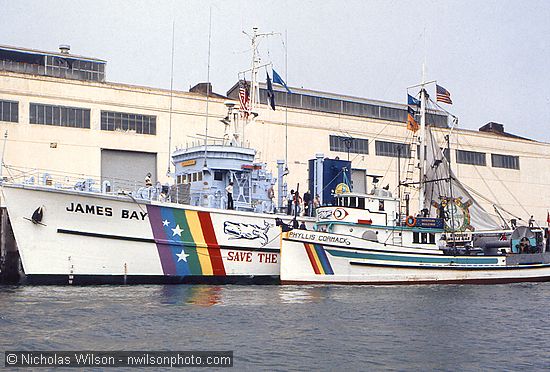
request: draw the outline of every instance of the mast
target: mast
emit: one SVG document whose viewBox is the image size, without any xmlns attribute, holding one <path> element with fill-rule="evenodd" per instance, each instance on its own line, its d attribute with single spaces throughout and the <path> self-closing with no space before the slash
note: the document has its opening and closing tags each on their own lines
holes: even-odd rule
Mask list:
<svg viewBox="0 0 550 372">
<path fill-rule="evenodd" d="M 253 31 L 252 39 L 251 41 L 253 54 L 252 55 L 251 78 L 251 104 L 250 111 L 255 112 L 254 110 L 257 106 L 259 99 L 259 87 L 257 78 L 258 68 L 259 63 L 260 63 L 258 51 L 257 49 L 258 45 L 257 39 L 258 35 L 258 28 L 254 26 Z"/>
<path fill-rule="evenodd" d="M 210 68 L 211 46 L 211 36 L 212 16 L 211 18 L 212 13 L 212 9 L 210 6 L 209 23 L 208 49 L 207 77 L 206 101 L 206 117 L 205 128 L 204 151 L 204 158 L 203 171 L 208 171 L 207 162 L 207 152 L 208 130 L 209 103 L 210 89 Z"/>
<path fill-rule="evenodd" d="M 425 200 L 424 193 L 425 163 L 425 150 L 426 128 L 426 122 L 425 118 L 426 114 L 426 100 L 427 100 L 425 88 L 426 83 L 425 76 L 425 64 L 423 64 L 422 79 L 420 98 L 421 103 L 420 112 L 421 116 L 420 121 L 420 143 L 419 166 L 419 211 L 421 211 L 424 207 Z"/>
<path fill-rule="evenodd" d="M 173 20 L 172 34 L 171 67 L 170 90 L 170 95 L 169 118 L 169 130 L 168 153 L 168 161 L 167 176 L 170 176 L 171 172 L 171 151 L 172 129 L 172 122 L 173 100 L 173 85 L 174 65 L 174 61 L 175 27 L 175 20 Z"/>
<path fill-rule="evenodd" d="M 258 49 L 259 43 L 259 38 L 268 36 L 277 35 L 273 32 L 265 33 L 258 33 L 258 28 L 253 26 L 253 31 L 252 36 L 243 31 L 251 40 L 252 52 L 252 63 L 251 68 L 241 72 L 244 76 L 249 70 L 251 73 L 251 80 L 250 87 L 251 85 L 250 98 L 250 112 L 252 115 L 252 120 L 259 114 L 253 110 L 259 106 L 260 100 L 258 77 L 258 73 L 259 69 L 268 66 L 273 63 L 268 63 L 260 64 L 261 60 Z"/>
<path fill-rule="evenodd" d="M 454 248 L 456 244 L 455 237 L 455 231 L 454 210 L 453 212 L 454 205 L 453 201 L 454 201 L 453 193 L 452 178 L 452 172 L 450 162 L 449 164 L 448 176 L 449 184 L 449 193 L 450 197 L 449 204 L 449 209 L 451 220 L 451 229 L 452 243 Z M 447 144 L 448 151 L 450 151 L 450 135 L 446 135 L 445 137 Z"/>
<path fill-rule="evenodd" d="M 285 95 L 285 166 L 288 171 L 288 92 L 286 92 Z M 288 61 L 287 54 L 288 56 L 287 45 L 287 31 L 285 28 L 285 40 L 284 44 L 285 48 L 285 82 L 288 82 Z"/>
</svg>

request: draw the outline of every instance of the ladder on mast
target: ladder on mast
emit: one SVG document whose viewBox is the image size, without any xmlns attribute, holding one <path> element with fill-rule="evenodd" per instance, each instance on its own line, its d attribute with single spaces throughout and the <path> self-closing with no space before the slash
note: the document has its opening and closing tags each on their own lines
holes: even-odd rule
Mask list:
<svg viewBox="0 0 550 372">
<path fill-rule="evenodd" d="M 409 189 L 415 187 L 408 184 L 414 181 L 415 169 L 419 168 L 419 163 L 417 154 L 418 142 L 419 138 L 415 131 L 413 135 L 411 142 L 409 161 L 406 166 L 405 178 L 401 183 L 406 187 L 406 191 L 402 195 L 402 200 L 400 200 L 400 218 L 402 222 L 407 216 L 407 210 L 406 200 L 409 199 L 410 201 L 410 193 Z"/>
</svg>

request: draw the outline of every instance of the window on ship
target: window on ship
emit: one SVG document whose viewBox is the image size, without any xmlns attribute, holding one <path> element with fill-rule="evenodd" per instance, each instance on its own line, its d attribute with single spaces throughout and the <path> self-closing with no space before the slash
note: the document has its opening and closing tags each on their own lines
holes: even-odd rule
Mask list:
<svg viewBox="0 0 550 372">
<path fill-rule="evenodd" d="M 416 244 L 436 244 L 435 238 L 435 234 L 431 233 L 427 233 L 415 231 L 413 231 L 413 243 Z"/>
</svg>

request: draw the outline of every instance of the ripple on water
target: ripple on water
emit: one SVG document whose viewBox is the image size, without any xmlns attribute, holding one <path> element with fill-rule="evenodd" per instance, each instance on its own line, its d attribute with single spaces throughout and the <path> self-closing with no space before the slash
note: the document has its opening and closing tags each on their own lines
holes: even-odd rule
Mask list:
<svg viewBox="0 0 550 372">
<path fill-rule="evenodd" d="M 550 367 L 550 352 L 547 348 L 550 337 L 550 283 L 484 286 L 315 286 L 134 286 L 48 287 L 0 286 L 0 345 L 3 349 L 102 350 L 235 350 L 235 366 L 247 370 L 265 369 L 272 370 L 336 369 L 365 370 L 403 370 L 418 369 L 457 370 L 496 369 L 500 370 L 541 369 Z"/>
</svg>

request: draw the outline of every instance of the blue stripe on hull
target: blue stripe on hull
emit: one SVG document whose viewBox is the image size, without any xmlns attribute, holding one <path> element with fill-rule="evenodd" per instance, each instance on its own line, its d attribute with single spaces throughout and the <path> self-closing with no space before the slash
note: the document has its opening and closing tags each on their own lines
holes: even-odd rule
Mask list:
<svg viewBox="0 0 550 372">
<path fill-rule="evenodd" d="M 327 249 L 326 251 L 333 256 L 354 259 L 364 259 L 384 261 L 403 262 L 434 264 L 455 264 L 488 265 L 494 265 L 498 264 L 498 258 L 494 257 L 467 257 L 445 256 L 436 257 L 432 256 L 421 256 L 423 257 L 406 255 L 387 254 L 365 253 L 337 250 L 333 249 Z"/>
<path fill-rule="evenodd" d="M 314 244 L 314 247 L 321 262 L 324 271 L 326 275 L 333 275 L 334 273 L 327 256 L 325 250 L 322 246 L 318 244 Z"/>
<path fill-rule="evenodd" d="M 550 268 L 550 264 L 513 265 L 506 265 L 488 266 L 484 265 L 474 266 L 459 266 L 449 265 L 445 266 L 439 265 L 413 265 L 386 263 L 362 262 L 358 262 L 350 261 L 348 264 L 358 266 L 385 267 L 420 270 L 443 270 L 450 271 L 454 270 L 459 271 L 494 271 L 501 270 L 499 271 L 512 270 L 527 270 L 546 269 Z"/>
</svg>

